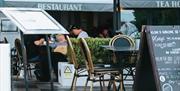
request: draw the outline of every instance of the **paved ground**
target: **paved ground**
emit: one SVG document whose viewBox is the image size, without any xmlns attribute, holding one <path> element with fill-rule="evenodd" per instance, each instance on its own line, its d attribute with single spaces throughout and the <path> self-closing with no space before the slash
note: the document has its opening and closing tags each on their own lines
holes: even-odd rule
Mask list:
<svg viewBox="0 0 180 91">
<path fill-rule="evenodd" d="M 47 82 L 37 82 L 33 81 L 35 82 L 30 82 L 29 89 L 29 91 L 51 91 L 50 88 L 50 84 Z M 24 82 L 23 80 L 19 81 L 13 81 L 12 86 L 14 89 L 11 90 L 13 91 L 25 91 L 25 87 Z M 60 83 L 54 82 L 54 91 L 71 91 L 70 88 L 71 87 L 64 87 L 59 84 Z M 126 89 L 126 91 L 132 91 L 132 85 L 125 85 Z M 83 87 L 77 87 L 77 90 L 75 91 L 83 91 Z M 100 87 L 96 87 L 95 86 L 94 91 L 100 91 Z M 87 90 L 88 91 L 89 87 Z"/>
<path fill-rule="evenodd" d="M 48 82 L 40 82 L 35 79 L 35 77 L 33 77 L 33 80 L 32 78 L 30 82 L 29 80 L 29 91 L 51 91 L 50 88 L 50 83 Z M 13 90 L 12 88 L 12 91 L 25 91 L 25 87 L 23 78 L 19 78 L 18 80 L 15 80 L 15 77 L 13 77 L 12 86 Z M 71 87 L 64 87 L 60 84 L 58 82 L 54 82 L 54 91 L 71 91 L 70 88 Z M 131 77 L 127 79 L 129 79 L 132 81 L 127 81 L 123 82 L 125 83 L 125 87 L 126 91 L 133 91 L 132 88 L 132 86 L 133 82 Z M 97 87 L 94 87 L 94 91 L 100 91 L 100 87 L 95 85 Z M 77 90 L 75 91 L 83 91 L 83 87 L 77 87 Z M 87 91 L 89 91 L 89 88 L 87 88 Z M 94 84 L 98 84 L 100 83 L 96 83 Z"/>
</svg>

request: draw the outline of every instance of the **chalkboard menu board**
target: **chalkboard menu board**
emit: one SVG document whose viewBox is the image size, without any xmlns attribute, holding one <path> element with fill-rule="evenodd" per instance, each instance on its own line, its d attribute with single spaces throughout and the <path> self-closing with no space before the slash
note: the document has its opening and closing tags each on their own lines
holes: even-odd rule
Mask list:
<svg viewBox="0 0 180 91">
<path fill-rule="evenodd" d="M 142 42 L 141 51 L 140 49 L 141 53 L 140 55 L 146 57 L 140 57 L 140 61 L 137 65 L 137 72 L 135 86 L 135 91 L 180 91 L 180 26 L 145 26 L 143 30 L 143 35 L 141 36 L 144 36 L 141 42 Z M 146 81 L 149 83 L 143 88 L 141 85 L 143 86 L 143 82 L 137 81 L 142 79 L 140 78 L 143 77 L 145 76 L 148 78 L 144 78 L 143 81 L 146 82 Z M 152 90 L 148 90 L 149 87 Z M 150 80 L 154 80 L 155 81 L 150 81 Z M 147 62 L 142 62 L 145 61 Z M 150 74 L 147 73 L 149 72 Z"/>
<path fill-rule="evenodd" d="M 156 65 L 158 72 L 160 82 L 162 91 L 180 91 L 180 26 L 150 26 L 152 27 L 147 27 L 147 30 L 149 30 L 152 40 L 153 47 L 155 60 L 156 61 Z"/>
</svg>

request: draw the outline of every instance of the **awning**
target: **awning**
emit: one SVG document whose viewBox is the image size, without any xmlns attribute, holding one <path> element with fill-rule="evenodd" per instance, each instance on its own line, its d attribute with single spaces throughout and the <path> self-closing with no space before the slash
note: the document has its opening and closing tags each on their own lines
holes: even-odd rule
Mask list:
<svg viewBox="0 0 180 91">
<path fill-rule="evenodd" d="M 40 8 L 46 10 L 50 10 L 67 11 L 91 11 L 104 12 L 104 11 L 108 12 L 112 12 L 113 10 L 113 0 L 3 0 L 6 2 L 4 2 L 6 7 L 23 7 Z"/>
<path fill-rule="evenodd" d="M 46 10 L 50 10 L 67 11 L 87 11 L 104 12 L 113 12 L 113 1 L 115 0 L 4 0 L 4 6 L 8 7 L 23 7 L 36 8 L 40 8 Z M 120 4 L 122 8 L 180 8 L 180 0 L 120 0 Z"/>
<path fill-rule="evenodd" d="M 180 8 L 180 0 L 120 0 L 121 6 L 121 7 L 126 8 Z"/>
</svg>

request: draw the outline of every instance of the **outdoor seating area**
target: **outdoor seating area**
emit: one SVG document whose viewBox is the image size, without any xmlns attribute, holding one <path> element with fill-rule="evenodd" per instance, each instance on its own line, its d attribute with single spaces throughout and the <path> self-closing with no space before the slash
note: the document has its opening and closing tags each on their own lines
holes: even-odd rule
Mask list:
<svg viewBox="0 0 180 91">
<path fill-rule="evenodd" d="M 61 86 L 61 83 L 57 82 L 54 82 L 54 87 L 57 91 L 60 90 L 66 90 L 70 91 L 72 90 L 74 91 L 79 89 L 89 91 L 102 91 L 106 90 L 119 91 L 130 91 L 133 87 L 134 78 L 135 74 L 135 66 L 137 61 L 138 51 L 135 46 L 135 40 L 127 36 L 123 35 L 116 35 L 116 36 L 110 39 L 102 40 L 104 39 L 99 39 L 100 40 L 98 41 L 93 41 L 93 43 L 92 44 L 96 43 L 98 44 L 96 46 L 99 52 L 107 52 L 105 53 L 99 54 L 106 58 L 103 58 L 98 62 L 99 59 L 96 59 L 95 56 L 100 56 L 92 53 L 92 51 L 96 51 L 97 50 L 92 50 L 92 45 L 87 43 L 89 42 L 88 41 L 94 40 L 98 40 L 98 39 L 90 38 L 85 39 L 83 38 L 77 39 L 69 38 L 69 36 L 66 36 L 67 41 L 68 45 L 68 64 L 73 65 L 74 68 L 70 70 L 74 70 L 72 74 L 73 74 L 69 83 L 70 84 L 72 85 L 68 86 Z M 19 41 L 18 39 L 14 41 L 16 46 L 17 52 L 17 60 L 19 60 L 16 66 L 19 67 L 18 69 L 17 77 L 16 77 L 12 79 L 17 80 L 12 83 L 13 84 L 18 87 L 19 84 L 23 84 L 22 80 L 22 76 L 20 79 L 19 77 L 24 65 L 23 66 L 22 58 L 23 57 L 19 56 L 23 54 L 17 51 L 23 50 L 17 46 Z M 33 85 L 37 85 L 34 89 L 38 88 L 37 84 L 41 84 L 41 86 L 47 86 L 47 84 L 50 90 L 50 83 L 48 82 L 42 82 L 37 80 L 33 71 L 31 70 L 36 70 L 38 69 L 33 69 L 28 66 L 33 66 L 28 63 L 27 64 L 28 75 L 29 82 L 29 86 Z M 84 81 L 84 85 L 82 82 L 81 86 L 77 85 L 77 83 L 81 80 L 83 79 L 80 78 L 85 78 Z M 123 84 L 127 81 L 131 81 L 133 83 L 129 84 Z M 105 43 L 98 43 L 96 42 L 103 42 L 101 41 L 105 41 Z M 74 51 L 78 49 L 81 49 L 78 51 Z M 79 54 L 82 56 L 77 56 L 77 54 Z M 128 45 L 123 45 L 126 43 Z M 20 88 L 18 89 L 22 89 L 24 88 Z M 17 91 L 19 90 L 14 90 Z"/>
<path fill-rule="evenodd" d="M 75 91 L 79 89 L 94 91 L 95 90 L 103 91 L 107 90 L 112 91 L 124 91 L 128 89 L 133 89 L 134 78 L 135 74 L 135 67 L 138 60 L 137 57 L 139 53 L 139 46 L 136 46 L 136 40 L 130 36 L 121 34 L 118 34 L 111 38 L 92 38 L 78 26 L 72 26 L 71 32 L 75 34 L 80 33 L 84 33 L 81 35 L 79 34 L 77 38 L 69 37 L 70 36 L 66 30 L 54 20 L 44 11 L 37 9 L 31 9 L 27 10 L 23 8 L 19 9 L 13 8 L 5 8 L 0 10 L 19 27 L 20 37 L 14 39 L 13 44 L 15 46 L 11 48 L 11 62 L 7 65 L 11 66 L 11 84 L 12 90 L 24 89 L 27 91 L 30 89 L 44 89 L 38 86 L 47 86 L 46 88 L 52 91 L 56 89 L 64 89 Z M 30 13 L 35 16 L 37 14 L 33 12 L 39 12 L 42 18 L 47 19 L 49 25 L 47 25 L 44 29 L 44 25 L 36 26 L 39 25 L 38 20 L 37 21 L 32 28 L 22 22 L 23 21 L 28 24 L 33 22 L 26 21 L 26 18 L 15 17 L 16 13 L 13 12 L 17 10 L 19 15 L 26 13 Z M 9 43 L 5 37 L 2 43 Z M 125 85 L 126 81 L 130 81 L 130 84 L 126 84 Z M 49 28 L 52 29 L 51 34 L 48 30 Z M 30 17 L 36 19 L 32 16 L 28 16 Z M 58 29 L 62 31 L 57 31 Z M 52 19 L 49 21 L 48 19 Z"/>
<path fill-rule="evenodd" d="M 180 91 L 180 9 L 180 0 L 99 0 L 0 0 L 0 91 Z"/>
</svg>

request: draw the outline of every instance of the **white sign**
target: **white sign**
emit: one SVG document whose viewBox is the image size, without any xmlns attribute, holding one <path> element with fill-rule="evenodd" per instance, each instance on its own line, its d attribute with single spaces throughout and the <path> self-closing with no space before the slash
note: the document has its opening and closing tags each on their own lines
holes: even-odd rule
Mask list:
<svg viewBox="0 0 180 91">
<path fill-rule="evenodd" d="M 0 91 L 11 91 L 11 71 L 10 56 L 10 45 L 8 44 L 0 44 Z"/>
<path fill-rule="evenodd" d="M 0 8 L 0 12 L 1 10 L 3 14 L 7 16 L 7 18 L 11 20 L 24 34 L 69 34 L 64 27 L 63 27 L 53 18 L 47 13 L 44 10 L 32 8 Z"/>
<path fill-rule="evenodd" d="M 25 12 L 19 11 L 8 11 L 10 15 L 12 15 L 25 29 L 29 30 L 34 29 L 32 30 L 37 29 L 52 29 L 56 30 L 59 29 L 57 25 L 52 22 L 48 17 L 41 12 L 30 12 L 26 11 L 28 12 L 24 11 Z"/>
</svg>

